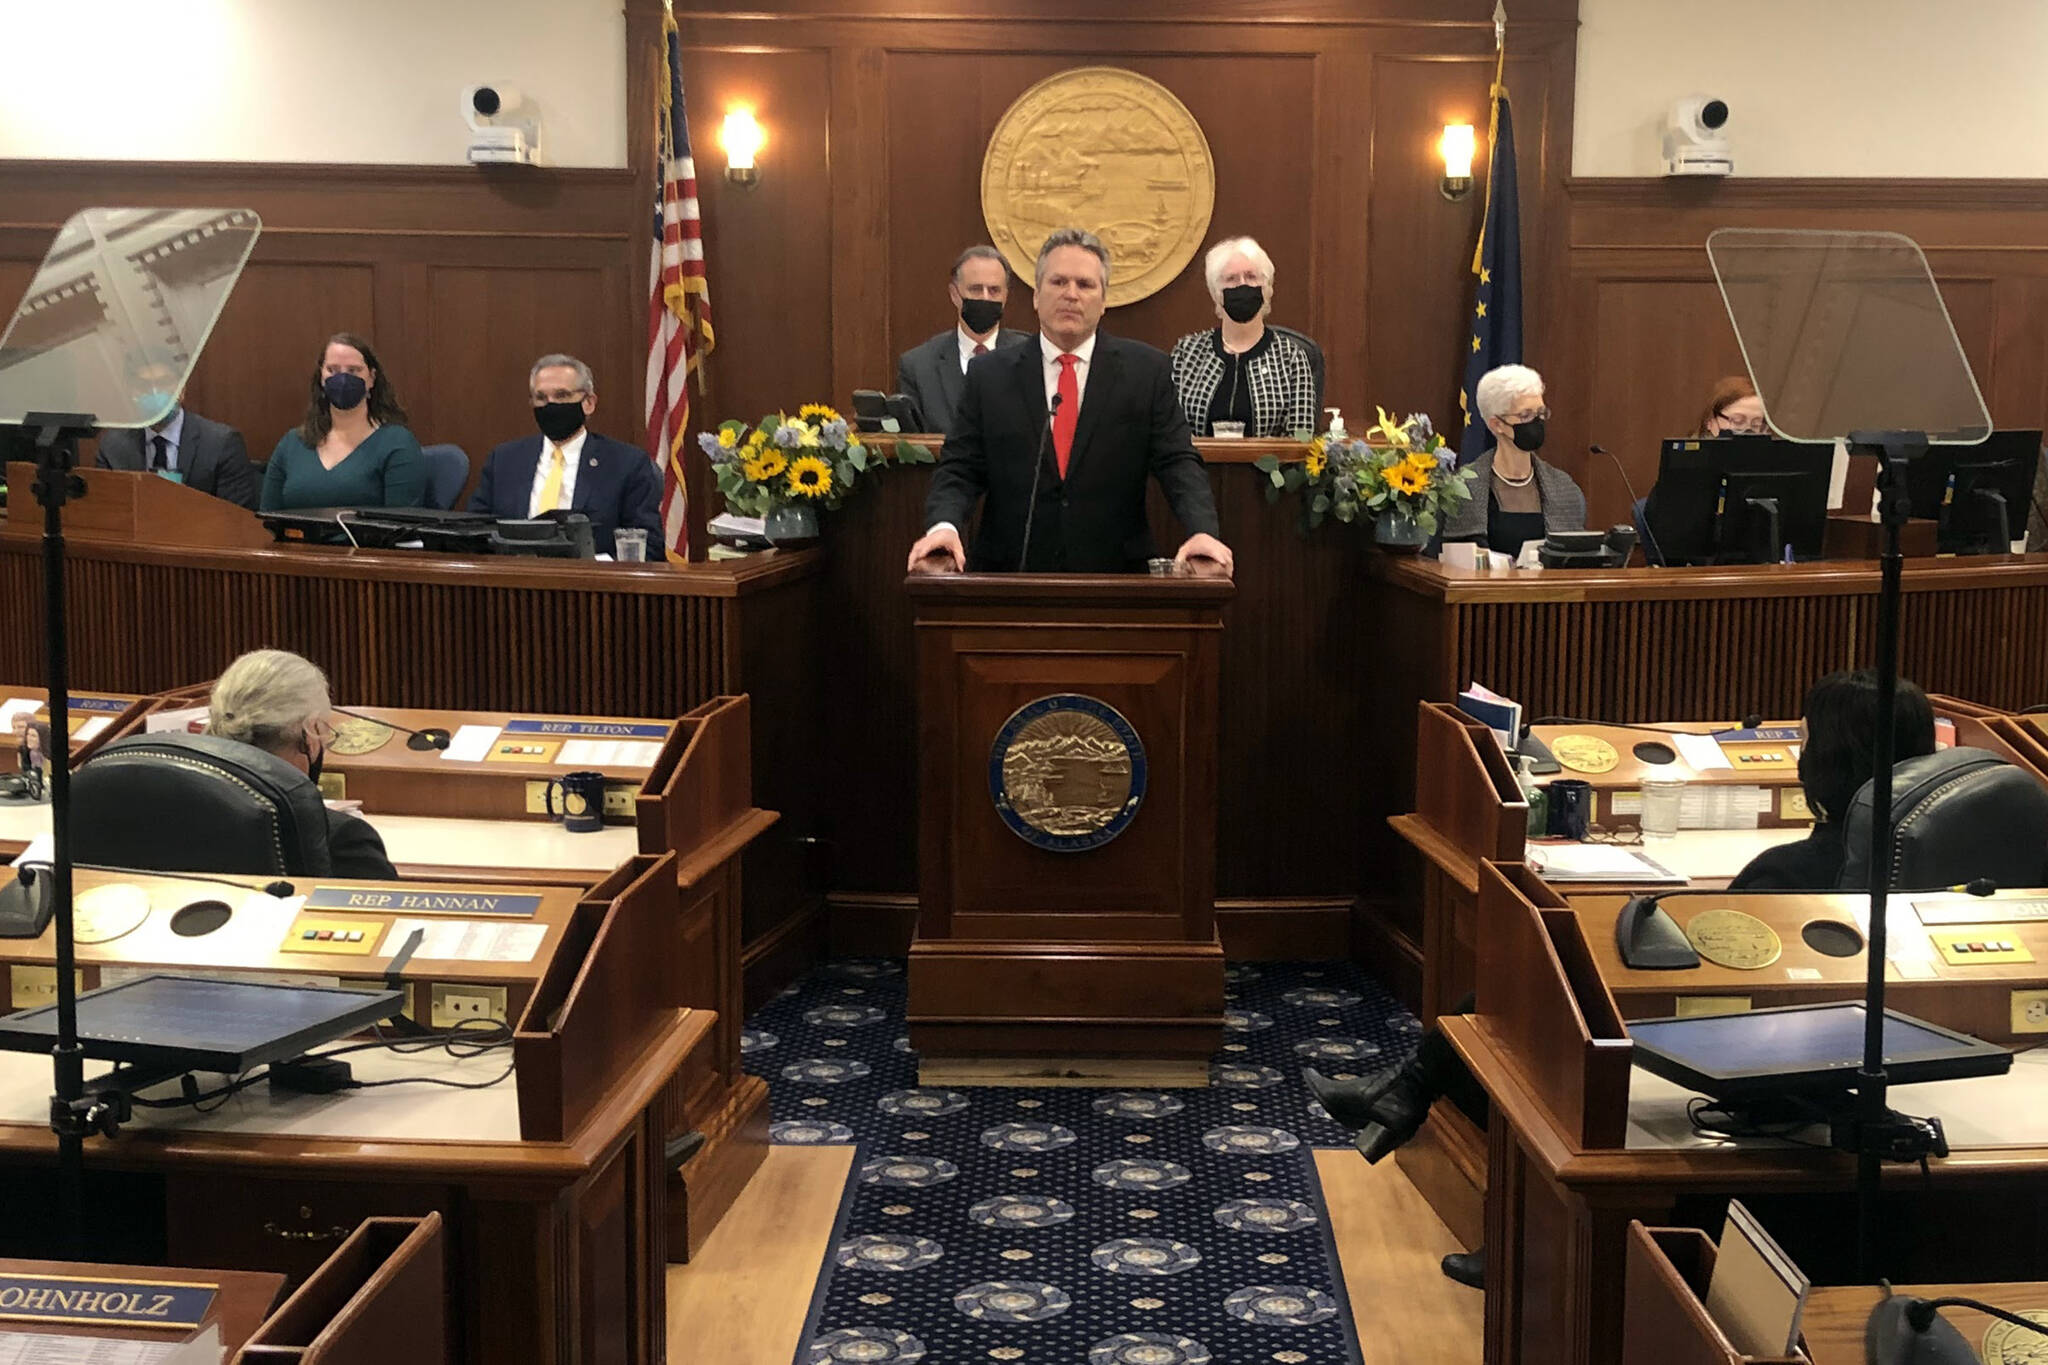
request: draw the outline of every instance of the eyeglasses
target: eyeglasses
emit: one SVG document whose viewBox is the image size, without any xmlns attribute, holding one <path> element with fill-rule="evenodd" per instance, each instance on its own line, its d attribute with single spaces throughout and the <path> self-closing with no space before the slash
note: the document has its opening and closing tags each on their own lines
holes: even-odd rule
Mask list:
<svg viewBox="0 0 2048 1365">
<path fill-rule="evenodd" d="M 1629 846 L 1643 844 L 1643 835 L 1640 827 L 1620 829 L 1609 829 L 1596 823 L 1588 827 L 1585 842 L 1599 844 Z"/>
<path fill-rule="evenodd" d="M 327 717 L 314 717 L 308 721 L 307 726 L 310 735 L 324 744 L 331 741 L 335 733 L 335 726 Z"/>
<path fill-rule="evenodd" d="M 1762 420 L 1748 421 L 1732 419 L 1724 415 L 1720 418 L 1724 434 L 1739 435 L 1763 435 L 1769 432 L 1768 423 Z"/>
<path fill-rule="evenodd" d="M 1526 411 L 1505 413 L 1500 419 L 1510 425 L 1517 425 L 1534 420 L 1547 420 L 1551 414 L 1548 406 L 1542 406 L 1532 412 Z"/>
<path fill-rule="evenodd" d="M 588 395 L 586 390 L 559 389 L 551 391 L 534 391 L 531 396 L 534 404 L 557 402 L 579 402 Z"/>
</svg>

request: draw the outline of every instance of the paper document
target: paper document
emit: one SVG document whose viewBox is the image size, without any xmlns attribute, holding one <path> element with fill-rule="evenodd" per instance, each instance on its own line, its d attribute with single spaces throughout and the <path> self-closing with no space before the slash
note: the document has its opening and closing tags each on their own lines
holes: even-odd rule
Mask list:
<svg viewBox="0 0 2048 1365">
<path fill-rule="evenodd" d="M 39 700 L 26 698 L 10 698 L 0 704 L 0 730 L 10 729 L 13 716 L 17 714 L 27 714 L 31 716 L 45 704 Z"/>
<path fill-rule="evenodd" d="M 1657 884 L 1683 884 L 1686 879 L 1630 847 L 1587 843 L 1562 843 L 1558 844 L 1530 844 L 1527 849 L 1527 862 L 1547 881 L 1606 881 Z"/>
<path fill-rule="evenodd" d="M 153 712 L 145 718 L 145 734 L 169 732 L 204 733 L 210 712 L 209 706 L 198 706 Z"/>
<path fill-rule="evenodd" d="M 554 761 L 557 766 L 597 768 L 646 768 L 652 766 L 660 752 L 661 743 L 652 741 L 617 741 L 572 739 L 563 742 Z"/>
<path fill-rule="evenodd" d="M 84 742 L 93 739 L 112 725 L 114 717 L 104 716 L 95 716 L 84 721 L 71 736 L 75 742 Z"/>
<path fill-rule="evenodd" d="M 1827 511 L 1838 511 L 1844 508 L 1847 475 L 1849 470 L 1850 458 L 1846 440 L 1839 438 L 1835 441 L 1827 501 Z"/>
<path fill-rule="evenodd" d="M 1938 953 L 1911 901 L 1888 897 L 1886 918 L 1887 940 L 1885 947 L 1887 960 L 1895 964 L 1926 962 L 1930 964 Z M 1867 899 L 1852 912 L 1857 926 L 1868 940 L 1871 922 L 1870 906 Z"/>
<path fill-rule="evenodd" d="M 1680 796 L 1679 828 L 1683 830 L 1752 830 L 1758 828 L 1760 814 L 1770 809 L 1773 798 L 1771 789 L 1753 785 L 1692 783 L 1686 785 Z M 1640 815 L 1642 807 L 1641 790 L 1616 791 L 1612 797 L 1614 815 Z"/>
<path fill-rule="evenodd" d="M 465 762 L 483 762 L 503 727 L 482 725 L 462 725 L 456 730 L 442 756 L 446 760 Z"/>
<path fill-rule="evenodd" d="M 545 938 L 546 925 L 439 919 L 399 919 L 394 922 L 388 943 L 403 944 L 416 929 L 424 931 L 415 959 L 482 962 L 530 962 Z"/>
<path fill-rule="evenodd" d="M 42 1333 L 10 1331 L 0 1332 L 0 1365 L 220 1365 L 224 1355 L 217 1322 L 183 1343 L 157 1340 L 133 1340 L 105 1337 L 69 1336 Z"/>
<path fill-rule="evenodd" d="M 1700 735 L 1673 732 L 1671 739 L 1682 760 L 1696 772 L 1702 773 L 1718 769 L 1731 769 L 1732 765 L 1713 735 Z"/>
<path fill-rule="evenodd" d="M 1731 1200 L 1705 1305 L 1711 1318 L 1741 1355 L 1761 1357 L 1789 1357 L 1796 1353 L 1801 1312 L 1810 1285 L 1807 1278 L 1740 1202 Z"/>
</svg>

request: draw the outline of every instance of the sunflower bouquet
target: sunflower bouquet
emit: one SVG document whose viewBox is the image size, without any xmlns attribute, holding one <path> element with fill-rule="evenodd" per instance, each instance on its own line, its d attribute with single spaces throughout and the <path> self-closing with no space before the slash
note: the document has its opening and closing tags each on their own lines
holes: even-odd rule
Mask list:
<svg viewBox="0 0 2048 1365">
<path fill-rule="evenodd" d="M 1448 447 L 1425 414 L 1413 414 L 1398 423 L 1383 409 L 1377 409 L 1378 423 L 1363 438 L 1335 432 L 1314 437 L 1300 460 L 1284 464 L 1275 456 L 1263 456 L 1255 465 L 1268 476 L 1267 499 L 1275 502 L 1286 492 L 1302 498 L 1305 523 L 1311 530 L 1332 514 L 1341 522 L 1376 521 L 1384 517 L 1407 518 L 1426 535 L 1433 535 L 1450 515 L 1471 497 L 1472 470 L 1456 468 L 1456 452 Z"/>
<path fill-rule="evenodd" d="M 718 489 L 732 513 L 763 518 L 779 507 L 802 506 L 836 510 L 859 482 L 891 463 L 931 463 L 936 457 L 922 446 L 899 440 L 885 446 L 865 444 L 838 412 L 824 404 L 806 404 L 794 415 L 776 412 L 752 426 L 733 419 L 699 435 L 699 443 L 710 459 Z"/>
</svg>

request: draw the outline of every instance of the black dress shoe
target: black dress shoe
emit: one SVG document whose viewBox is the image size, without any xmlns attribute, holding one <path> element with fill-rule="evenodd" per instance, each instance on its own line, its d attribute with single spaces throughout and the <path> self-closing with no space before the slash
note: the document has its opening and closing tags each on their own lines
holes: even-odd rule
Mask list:
<svg viewBox="0 0 2048 1365">
<path fill-rule="evenodd" d="M 1429 1112 L 1430 1098 L 1406 1071 L 1396 1075 L 1374 1099 L 1371 1105 L 1368 1123 L 1358 1130 L 1355 1146 L 1369 1163 L 1375 1163 L 1413 1138 L 1420 1129 Z"/>
<path fill-rule="evenodd" d="M 1449 1253 L 1441 1259 L 1442 1274 L 1461 1285 L 1483 1290 L 1485 1286 L 1486 1253 L 1483 1245 L 1470 1253 Z"/>
<path fill-rule="evenodd" d="M 1337 1080 L 1323 1075 L 1313 1067 L 1304 1067 L 1302 1073 L 1305 1084 L 1332 1119 L 1345 1128 L 1355 1132 L 1374 1122 L 1373 1105 L 1385 1087 L 1392 1082 L 1393 1074 L 1384 1074 L 1366 1079 Z"/>
</svg>

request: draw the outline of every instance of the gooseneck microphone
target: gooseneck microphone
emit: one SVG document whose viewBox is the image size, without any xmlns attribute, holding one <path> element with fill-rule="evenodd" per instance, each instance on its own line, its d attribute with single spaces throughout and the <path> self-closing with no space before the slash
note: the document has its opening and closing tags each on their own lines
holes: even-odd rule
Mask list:
<svg viewBox="0 0 2048 1365">
<path fill-rule="evenodd" d="M 1638 499 L 1625 467 L 1619 459 L 1596 442 L 1589 447 L 1591 453 L 1606 456 L 1613 464 L 1620 475 L 1630 499 L 1631 521 L 1635 520 L 1635 509 Z M 1650 528 L 1648 512 L 1645 504 L 1641 522 L 1641 527 L 1649 552 L 1654 552 L 1658 566 L 1665 565 L 1667 561 Z"/>
<path fill-rule="evenodd" d="M 1062 403 L 1063 395 L 1056 392 L 1051 396 L 1046 419 L 1036 453 L 1022 546 L 1016 572 L 1025 573 L 1042 472 L 1053 425 Z"/>
<path fill-rule="evenodd" d="M 330 705 L 330 710 L 337 714 L 379 725 L 408 735 L 407 747 L 417 751 L 446 750 L 451 742 L 451 735 L 446 729 L 430 728 L 415 730 L 388 720 L 366 715 Z"/>
</svg>

